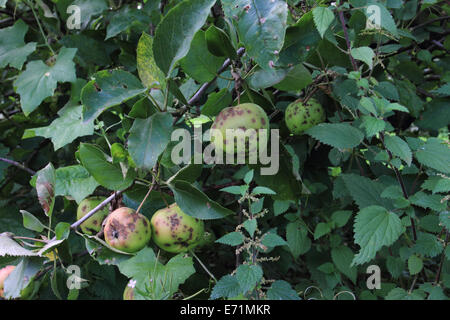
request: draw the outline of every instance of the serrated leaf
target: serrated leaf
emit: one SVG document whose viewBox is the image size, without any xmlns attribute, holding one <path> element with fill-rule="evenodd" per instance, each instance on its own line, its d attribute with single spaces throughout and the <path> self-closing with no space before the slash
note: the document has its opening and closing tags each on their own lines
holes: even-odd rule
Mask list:
<svg viewBox="0 0 450 320">
<path fill-rule="evenodd" d="M 20 245 L 15 241 L 5 234 L 0 234 L 0 255 L 1 257 L 8 256 L 36 256 L 37 254 L 30 250 L 26 249 Z"/>
<path fill-rule="evenodd" d="M 137 48 L 137 68 L 139 76 L 144 86 L 148 88 L 160 87 L 164 89 L 166 85 L 165 81 L 165 77 L 164 73 L 160 70 L 156 63 L 154 59 L 152 47 L 153 45 L 153 38 L 149 35 L 147 33 L 143 32 L 139 40 Z"/>
<path fill-rule="evenodd" d="M 385 141 L 386 148 L 390 150 L 393 154 L 406 162 L 408 166 L 410 166 L 412 161 L 412 154 L 411 150 L 408 145 L 404 140 L 397 136 L 386 135 L 384 143 Z"/>
<path fill-rule="evenodd" d="M 416 256 L 417 255 L 412 255 L 408 260 L 408 268 L 409 272 L 411 275 L 415 275 L 419 273 L 422 269 L 423 267 L 423 263 L 422 259 Z"/>
<path fill-rule="evenodd" d="M 53 66 L 48 66 L 39 60 L 35 60 L 28 63 L 25 71 L 21 73 L 14 83 L 17 92 L 20 96 L 21 106 L 24 113 L 27 116 L 39 106 L 44 99 L 53 95 L 57 85 L 57 82 L 73 82 L 76 80 L 75 67 L 73 60 L 77 49 L 62 47 Z"/>
<path fill-rule="evenodd" d="M 364 135 L 360 130 L 354 127 L 349 124 L 337 123 L 321 123 L 305 131 L 307 134 L 320 141 L 323 143 L 327 144 L 339 149 L 353 148 L 357 146 L 363 141 Z"/>
<path fill-rule="evenodd" d="M 28 30 L 28 26 L 20 19 L 15 22 L 13 26 L 1 29 L 0 32 L 0 68 L 4 68 L 9 64 L 10 66 L 20 70 L 22 69 L 23 64 L 26 60 L 28 55 L 35 51 L 36 46 L 36 42 L 30 42 L 25 45 L 24 38 Z"/>
<path fill-rule="evenodd" d="M 274 195 L 277 193 L 269 188 L 265 187 L 257 186 L 252 190 L 252 194 L 256 195 L 263 194 Z"/>
<path fill-rule="evenodd" d="M 312 11 L 314 22 L 317 29 L 319 33 L 322 38 L 329 27 L 334 20 L 334 15 L 333 11 L 326 7 L 315 7 Z"/>
<path fill-rule="evenodd" d="M 274 233 L 270 232 L 268 232 L 262 237 L 262 241 L 261 242 L 264 246 L 271 247 L 282 246 L 287 245 L 287 242 L 282 238 L 278 235 Z"/>
<path fill-rule="evenodd" d="M 171 73 L 177 61 L 186 56 L 189 50 L 191 42 L 195 34 L 204 24 L 210 12 L 211 7 L 215 4 L 216 0 L 184 0 L 169 11 L 164 17 L 156 29 L 153 44 L 153 52 L 155 61 L 161 70 L 167 76 Z"/>
<path fill-rule="evenodd" d="M 369 206 L 359 211 L 356 217 L 354 227 L 354 240 L 361 248 L 359 252 L 353 259 L 352 266 L 366 263 L 373 259 L 378 251 L 384 246 L 389 246 L 395 242 L 404 230 L 404 228 L 399 217 L 395 214 L 386 210 L 384 207 L 376 206 Z"/>
<path fill-rule="evenodd" d="M 257 227 L 257 219 L 247 219 L 243 224 L 244 228 L 246 229 L 250 236 L 251 237 L 253 237 Z"/>
<path fill-rule="evenodd" d="M 135 119 L 129 135 L 128 141 L 129 153 L 138 168 L 149 170 L 151 170 L 157 161 L 159 156 L 165 149 L 170 141 L 170 138 L 172 130 L 172 116 L 168 113 L 159 113 L 159 112 L 146 119 Z"/>
<path fill-rule="evenodd" d="M 229 275 L 225 275 L 217 282 L 213 289 L 211 293 L 210 299 L 213 300 L 224 297 L 225 298 L 232 298 L 239 295 L 240 292 L 241 294 L 241 287 L 239 282 L 236 277 L 236 276 Z"/>
<path fill-rule="evenodd" d="M 242 244 L 244 240 L 244 236 L 239 232 L 231 232 L 223 236 L 215 241 L 216 243 L 220 243 L 232 246 L 236 246 Z"/>
<path fill-rule="evenodd" d="M 438 255 L 443 251 L 443 247 L 442 243 L 438 240 L 436 236 L 432 234 L 421 232 L 417 233 L 417 240 L 413 248 L 414 252 L 426 257 L 434 257 Z"/>
<path fill-rule="evenodd" d="M 366 136 L 370 138 L 371 137 L 380 132 L 384 130 L 386 126 L 386 124 L 384 120 L 380 119 L 370 116 L 363 116 L 362 118 L 362 122 L 360 127 L 364 128 L 366 132 Z"/>
<path fill-rule="evenodd" d="M 104 70 L 94 74 L 93 79 L 84 86 L 81 93 L 81 99 L 83 106 L 83 119 L 84 123 L 89 122 L 95 119 L 104 111 L 109 108 L 120 104 L 138 95 L 146 90 L 138 79 L 131 73 L 121 70 Z"/>
<path fill-rule="evenodd" d="M 301 255 L 309 251 L 311 247 L 311 241 L 308 236 L 308 232 L 305 226 L 298 221 L 289 223 L 286 228 L 286 239 L 290 250 L 295 260 Z"/>
<path fill-rule="evenodd" d="M 414 291 L 410 293 L 401 288 L 393 288 L 386 297 L 385 299 L 388 300 L 423 300 L 423 297 Z"/>
<path fill-rule="evenodd" d="M 436 194 L 434 195 L 429 195 L 422 191 L 419 191 L 410 197 L 409 199 L 411 203 L 417 206 L 424 208 L 429 208 L 436 211 L 444 211 L 446 208 L 446 202 L 441 202 L 442 196 Z"/>
<path fill-rule="evenodd" d="M 430 190 L 433 194 L 438 193 L 446 193 L 450 192 L 450 178 L 447 177 L 431 176 L 423 183 L 421 187 L 426 190 Z"/>
<path fill-rule="evenodd" d="M 252 265 L 242 264 L 237 268 L 236 273 L 236 278 L 240 285 L 241 289 L 241 293 L 246 293 L 254 289 L 257 284 L 261 279 L 263 275 L 262 268 L 258 265 Z"/>
<path fill-rule="evenodd" d="M 283 280 L 276 280 L 268 290 L 267 293 L 267 298 L 270 300 L 301 300 L 296 291 L 292 289 L 291 285 L 287 282 Z"/>
<path fill-rule="evenodd" d="M 435 138 L 429 138 L 426 143 L 422 146 L 416 151 L 415 156 L 420 163 L 443 173 L 450 174 L 450 167 L 449 163 L 450 155 L 450 147 L 446 143 L 439 139 Z"/>
</svg>

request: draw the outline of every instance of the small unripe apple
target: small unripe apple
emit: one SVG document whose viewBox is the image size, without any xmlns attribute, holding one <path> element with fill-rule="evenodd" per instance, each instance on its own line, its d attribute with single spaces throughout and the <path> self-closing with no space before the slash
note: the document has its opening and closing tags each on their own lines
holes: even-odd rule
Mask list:
<svg viewBox="0 0 450 320">
<path fill-rule="evenodd" d="M 216 138 L 212 132 L 211 141 L 214 145 L 216 150 L 222 152 L 222 150 L 228 153 L 234 154 L 238 151 L 237 149 L 238 141 L 244 145 L 245 145 L 245 152 L 256 152 L 257 147 L 265 150 L 267 143 L 263 145 L 259 140 L 258 131 L 260 129 L 265 129 L 265 133 L 268 138 L 269 131 L 269 118 L 263 109 L 258 105 L 251 103 L 244 103 L 236 106 L 228 107 L 222 110 L 216 117 L 211 129 L 214 130 L 218 130 L 222 136 L 222 139 Z M 230 139 L 227 139 L 227 129 L 231 129 L 231 133 L 236 137 L 232 149 Z M 254 133 L 247 129 L 254 129 L 256 136 L 251 134 Z"/>
<path fill-rule="evenodd" d="M 173 253 L 177 253 L 189 251 L 199 244 L 204 234 L 204 225 L 203 221 L 185 214 L 176 203 L 174 203 L 168 207 L 158 210 L 153 216 L 151 220 L 153 240 L 161 249 Z"/>
<path fill-rule="evenodd" d="M 101 229 L 103 221 L 109 212 L 108 208 L 106 206 L 100 210 L 84 222 L 80 226 L 83 233 L 90 235 L 97 234 Z M 103 197 L 90 197 L 83 200 L 79 205 L 77 211 L 77 220 L 79 220 L 96 207 L 107 198 Z"/>
<path fill-rule="evenodd" d="M 0 270 L 0 298 L 4 298 L 4 283 L 7 278 L 12 272 L 15 268 L 15 266 L 9 265 L 1 269 Z"/>
<path fill-rule="evenodd" d="M 121 207 L 112 212 L 107 218 L 104 229 L 105 241 L 113 248 L 129 253 L 133 253 L 138 251 L 145 247 L 151 237 L 151 227 L 148 219 L 143 215 L 130 208 L 125 207 Z"/>
<path fill-rule="evenodd" d="M 285 114 L 285 119 L 286 125 L 291 133 L 295 135 L 300 135 L 306 130 L 316 125 L 325 121 L 325 113 L 323 108 L 317 100 L 312 98 L 305 104 L 300 100 L 295 101 L 288 105 Z"/>
</svg>

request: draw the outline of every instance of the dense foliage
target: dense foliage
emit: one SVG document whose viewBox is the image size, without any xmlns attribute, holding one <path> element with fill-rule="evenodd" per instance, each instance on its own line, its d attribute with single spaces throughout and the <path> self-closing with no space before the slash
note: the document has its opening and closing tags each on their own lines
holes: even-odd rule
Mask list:
<svg viewBox="0 0 450 320">
<path fill-rule="evenodd" d="M 15 265 L 4 270 L 4 298 L 11 299 L 194 299 L 445 299 L 450 295 L 450 263 L 448 194 L 450 190 L 450 152 L 448 135 L 450 91 L 449 1 L 421 0 L 296 1 L 292 0 L 166 0 L 162 1 L 82 0 L 0 0 L 0 268 Z M 205 132 L 224 108 L 250 102 L 261 107 L 270 119 L 270 129 L 279 129 L 279 169 L 274 175 L 262 175 L 260 164 L 176 164 L 171 156 L 179 141 L 170 141 L 174 129 Z M 78 204 L 92 196 L 105 198 L 109 212 L 121 207 L 133 208 L 151 220 L 154 213 L 176 202 L 178 209 L 194 219 L 184 225 L 195 229 L 181 242 L 166 245 L 176 252 L 165 251 L 155 243 L 155 232 L 145 248 L 128 254 L 107 243 L 103 232 L 83 232 L 77 219 Z M 295 108 L 286 113 L 289 104 L 309 105 L 325 112 L 313 118 L 304 109 L 299 117 L 305 126 L 290 132 L 285 121 L 297 115 Z M 191 239 L 201 219 L 201 240 L 185 250 L 172 249 Z"/>
</svg>

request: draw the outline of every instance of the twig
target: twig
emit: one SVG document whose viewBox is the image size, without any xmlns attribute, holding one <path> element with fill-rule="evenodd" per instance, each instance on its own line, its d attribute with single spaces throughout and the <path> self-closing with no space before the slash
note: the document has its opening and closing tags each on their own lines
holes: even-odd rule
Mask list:
<svg viewBox="0 0 450 320">
<path fill-rule="evenodd" d="M 444 249 L 441 256 L 441 259 L 438 271 L 436 275 L 435 281 L 435 285 L 437 285 L 439 282 L 443 266 L 444 261 L 446 257 L 444 256 L 446 255 L 445 252 L 447 250 L 445 250 L 448 244 L 449 238 L 449 231 L 447 231 L 444 245 Z"/>
<path fill-rule="evenodd" d="M 344 15 L 342 11 L 339 11 L 339 16 L 344 33 L 345 38 L 348 51 L 348 54 L 350 58 L 352 66 L 355 71 L 358 71 L 358 67 L 356 63 L 356 62 L 351 54 L 351 46 L 347 29 L 345 20 Z"/>
<path fill-rule="evenodd" d="M 140 211 L 145 202 L 150 194 L 154 188 L 156 184 L 156 173 L 158 169 L 158 164 L 155 164 L 154 168 L 153 169 L 154 174 L 152 176 L 152 180 L 151 184 L 147 193 L 140 204 L 136 211 L 136 213 L 137 215 Z"/>
<path fill-rule="evenodd" d="M 421 24 L 415 26 L 411 28 L 411 31 L 415 31 L 413 30 L 420 28 L 429 24 L 443 20 L 446 20 L 450 18 L 450 16 L 444 16 L 442 17 L 438 17 L 427 21 Z"/>
<path fill-rule="evenodd" d="M 80 219 L 71 225 L 71 229 L 75 229 L 92 216 L 97 212 L 99 211 L 109 203 L 124 192 L 124 190 L 120 191 L 118 191 L 113 194 L 106 199 L 93 209 Z"/>
<path fill-rule="evenodd" d="M 26 171 L 32 175 L 34 175 L 36 172 L 33 170 L 26 167 L 20 163 L 12 160 L 0 157 L 0 161 L 2 161 L 8 163 L 17 167 L 25 171 Z"/>
</svg>

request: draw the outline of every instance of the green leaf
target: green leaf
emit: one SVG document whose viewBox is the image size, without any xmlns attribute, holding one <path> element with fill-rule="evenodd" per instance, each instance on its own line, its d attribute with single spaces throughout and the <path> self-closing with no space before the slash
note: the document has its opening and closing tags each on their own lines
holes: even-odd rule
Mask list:
<svg viewBox="0 0 450 320">
<path fill-rule="evenodd" d="M 0 234 L 0 257 L 9 256 L 34 256 L 38 255 L 34 252 L 30 250 L 26 249 L 20 245 L 6 234 Z"/>
<path fill-rule="evenodd" d="M 408 166 L 410 166 L 412 161 L 412 154 L 411 150 L 408 145 L 404 140 L 397 136 L 386 135 L 384 143 L 385 141 L 386 148 L 390 150 L 393 154 L 406 162 Z"/>
<path fill-rule="evenodd" d="M 268 290 L 267 293 L 267 298 L 270 300 L 301 300 L 296 291 L 292 289 L 291 285 L 287 282 L 283 280 L 276 280 Z"/>
<path fill-rule="evenodd" d="M 213 300 L 220 298 L 232 298 L 238 296 L 241 292 L 241 287 L 239 282 L 236 276 L 229 275 L 225 275 L 217 282 L 213 289 L 211 293 L 210 299 Z"/>
<path fill-rule="evenodd" d="M 20 262 L 11 273 L 4 281 L 4 295 L 6 299 L 13 299 L 20 298 L 22 289 L 26 288 L 29 283 L 35 276 L 42 267 L 43 259 L 35 258 L 31 258 L 22 258 Z"/>
<path fill-rule="evenodd" d="M 429 138 L 426 143 L 426 144 L 422 146 L 416 151 L 415 155 L 418 161 L 422 164 L 436 170 L 446 174 L 450 174 L 449 158 L 450 160 L 450 147 L 446 143 L 439 139 L 435 138 Z"/>
<path fill-rule="evenodd" d="M 299 64 L 289 69 L 286 75 L 281 82 L 273 85 L 277 89 L 285 91 L 299 91 L 303 89 L 307 86 L 312 83 L 312 78 L 311 74 L 308 69 L 304 68 L 303 64 Z"/>
<path fill-rule="evenodd" d="M 227 234 L 216 240 L 215 242 L 232 246 L 237 246 L 243 243 L 244 239 L 244 236 L 239 232 L 231 232 Z"/>
<path fill-rule="evenodd" d="M 364 208 L 371 205 L 375 205 L 384 206 L 388 208 L 393 208 L 392 203 L 381 197 L 381 195 L 385 188 L 382 184 L 377 181 L 372 180 L 366 177 L 361 176 L 353 174 L 343 174 L 342 178 L 350 194 L 360 209 Z"/>
<path fill-rule="evenodd" d="M 366 136 L 369 138 L 382 131 L 385 129 L 386 124 L 384 120 L 380 119 L 370 116 L 363 116 L 362 119 L 362 123 L 360 127 L 364 127 L 366 132 Z"/>
<path fill-rule="evenodd" d="M 397 279 L 402 275 L 404 268 L 405 263 L 404 262 L 400 257 L 395 257 L 388 255 L 386 261 L 386 266 L 389 272 L 395 280 L 396 279 Z"/>
<path fill-rule="evenodd" d="M 181 59 L 187 55 L 193 38 L 196 33 L 204 24 L 210 12 L 211 7 L 215 4 L 216 0 L 184 0 L 169 11 L 164 17 L 156 29 L 153 44 L 153 50 L 155 62 L 167 77 L 171 73 L 177 61 Z"/>
<path fill-rule="evenodd" d="M 416 256 L 417 255 L 412 255 L 408 260 L 408 266 L 409 272 L 411 275 L 415 275 L 419 273 L 422 269 L 423 267 L 423 263 L 422 259 Z"/>
<path fill-rule="evenodd" d="M 362 61 L 368 65 L 371 70 L 373 67 L 373 60 L 375 56 L 375 54 L 373 50 L 369 47 L 357 47 L 359 48 L 355 48 L 351 49 L 351 55 L 356 59 Z"/>
<path fill-rule="evenodd" d="M 44 212 L 47 216 L 51 216 L 52 214 L 55 201 L 55 189 L 56 179 L 55 170 L 51 162 L 47 166 L 36 173 L 37 178 L 36 181 L 36 189 L 38 197 L 39 202 L 43 208 Z"/>
<path fill-rule="evenodd" d="M 252 237 L 253 237 L 255 232 L 257 228 L 257 219 L 247 219 L 243 224 L 244 228 L 247 230 L 251 238 Z"/>
<path fill-rule="evenodd" d="M 276 194 L 276 192 L 267 187 L 257 186 L 252 190 L 252 194 L 257 195 L 261 194 L 274 195 Z"/>
<path fill-rule="evenodd" d="M 401 288 L 393 288 L 386 297 L 385 299 L 388 300 L 423 300 L 424 298 L 419 294 L 415 292 L 417 290 L 415 290 L 411 293 L 408 292 Z"/>
<path fill-rule="evenodd" d="M 287 21 L 287 16 L 288 10 L 286 2 L 279 0 L 273 0 L 269 1 L 263 0 L 255 0 L 249 3 L 248 10 L 243 3 L 235 11 L 237 19 L 237 29 L 240 42 L 243 43 L 249 56 L 254 59 L 259 66 L 264 69 L 271 69 L 274 64 L 278 59 L 278 56 L 283 46 Z M 237 4 L 233 1 L 222 1 L 223 5 L 228 2 L 228 5 L 234 6 Z M 225 14 L 231 19 L 235 17 L 227 15 L 228 10 L 225 10 Z"/>
<path fill-rule="evenodd" d="M 22 138 L 24 139 L 39 136 L 51 139 L 54 146 L 55 151 L 72 142 L 79 137 L 90 135 L 94 134 L 94 121 L 83 123 L 82 116 L 82 106 L 77 106 L 67 105 L 58 112 L 59 117 L 52 122 L 49 126 L 37 128 L 26 129 Z"/>
<path fill-rule="evenodd" d="M 240 285 L 241 289 L 241 293 L 245 294 L 246 293 L 254 289 L 258 282 L 262 279 L 263 273 L 262 268 L 258 265 L 252 265 L 242 264 L 237 268 L 236 273 L 236 278 Z"/>
<path fill-rule="evenodd" d="M 443 246 L 436 236 L 432 234 L 421 232 L 417 233 L 417 240 L 412 250 L 416 253 L 426 257 L 431 257 L 429 258 L 435 257 L 440 254 L 443 250 Z"/>
<path fill-rule="evenodd" d="M 336 248 L 332 248 L 331 253 L 332 260 L 337 269 L 344 274 L 355 284 L 357 279 L 357 268 L 351 265 L 354 255 L 351 249 L 345 246 L 340 246 Z"/>
<path fill-rule="evenodd" d="M 368 6 L 373 5 L 377 6 L 379 9 L 379 20 L 380 26 L 390 32 L 393 36 L 398 36 L 398 31 L 396 25 L 396 24 L 390 13 L 383 4 L 382 4 L 375 0 L 371 0 L 366 2 L 364 6 L 363 11 L 367 17 L 372 19 L 377 18 L 372 15 L 377 14 L 377 11 L 373 10 L 367 10 Z M 377 22 L 376 19 L 375 22 Z"/>
<path fill-rule="evenodd" d="M 83 106 L 83 119 L 85 123 L 95 119 L 104 111 L 109 108 L 120 104 L 132 98 L 146 90 L 138 79 L 131 73 L 121 70 L 104 70 L 94 74 L 93 79 L 84 86 L 81 93 L 81 99 Z"/>
<path fill-rule="evenodd" d="M 214 92 L 208 95 L 208 98 L 205 104 L 201 110 L 201 114 L 212 117 L 215 116 L 223 109 L 230 106 L 232 102 L 232 96 L 226 87 L 218 92 Z"/>
<path fill-rule="evenodd" d="M 391 246 L 405 230 L 400 219 L 396 214 L 388 211 L 384 207 L 376 206 L 369 206 L 359 211 L 356 217 L 354 227 L 354 240 L 361 248 L 359 253 L 353 259 L 352 265 L 356 265 L 363 264 L 372 260 L 375 256 L 377 251 L 381 249 L 384 246 Z"/>
<path fill-rule="evenodd" d="M 28 30 L 28 26 L 20 19 L 15 22 L 13 26 L 1 29 L 0 32 L 0 68 L 4 68 L 9 64 L 10 66 L 15 68 L 21 70 L 23 65 L 26 60 L 28 55 L 35 51 L 36 46 L 36 42 L 30 42 L 25 45 L 24 38 Z"/>
<path fill-rule="evenodd" d="M 353 148 L 357 146 L 363 141 L 364 135 L 360 130 L 354 127 L 349 124 L 339 123 L 321 123 L 307 130 L 306 133 L 316 139 L 324 143 L 332 146 L 339 149 Z"/>
<path fill-rule="evenodd" d="M 274 200 L 273 207 L 275 216 L 277 216 L 285 212 L 289 209 L 291 202 L 291 201 Z"/>
<path fill-rule="evenodd" d="M 285 240 L 278 235 L 274 233 L 270 232 L 267 232 L 263 237 L 261 242 L 264 246 L 269 247 L 283 246 L 288 244 Z"/>
<path fill-rule="evenodd" d="M 226 57 L 234 59 L 236 58 L 236 54 L 235 50 L 232 45 L 229 36 L 222 29 L 218 28 L 214 25 L 212 25 L 206 30 L 205 37 L 208 50 L 214 55 L 221 57 Z"/>
<path fill-rule="evenodd" d="M 433 195 L 426 194 L 425 192 L 421 191 L 419 191 L 410 197 L 409 199 L 411 203 L 417 206 L 424 208 L 429 208 L 438 212 L 443 211 L 446 209 L 446 202 L 441 202 L 442 196 L 437 194 Z"/>
<path fill-rule="evenodd" d="M 153 38 L 149 35 L 147 33 L 143 32 L 139 40 L 137 48 L 137 68 L 139 76 L 142 82 L 145 87 L 150 88 L 160 87 L 164 89 L 166 85 L 164 73 L 160 70 L 155 61 L 152 48 L 153 44 Z"/>
<path fill-rule="evenodd" d="M 160 113 L 158 112 L 146 119 L 135 119 L 128 139 L 129 152 L 137 167 L 142 169 L 151 170 L 156 163 L 160 155 L 165 149 L 170 141 L 170 139 L 172 128 L 172 116 L 168 113 Z"/>
<path fill-rule="evenodd" d="M 312 11 L 314 22 L 319 33 L 322 39 L 326 31 L 334 20 L 334 13 L 329 8 L 325 7 L 315 7 Z"/>
<path fill-rule="evenodd" d="M 340 228 L 347 224 L 348 221 L 352 215 L 353 212 L 349 210 L 341 210 L 333 212 L 333 213 L 331 217 L 332 221 L 335 223 L 337 228 Z"/>
<path fill-rule="evenodd" d="M 311 241 L 308 236 L 308 232 L 305 226 L 298 220 L 297 221 L 289 223 L 286 228 L 286 239 L 290 250 L 295 260 L 301 255 L 309 251 L 311 247 Z"/>
<path fill-rule="evenodd" d="M 98 186 L 98 182 L 94 179 L 84 167 L 80 165 L 74 165 L 56 169 L 56 181 L 55 194 L 58 196 L 70 196 L 74 198 L 77 203 L 79 203 L 85 198 L 93 193 Z"/>
<path fill-rule="evenodd" d="M 331 228 L 329 224 L 321 222 L 322 223 L 318 223 L 315 229 L 314 234 L 314 240 L 316 240 L 327 234 L 331 232 Z"/>
<path fill-rule="evenodd" d="M 55 230 L 56 239 L 60 240 L 64 240 L 68 238 L 70 233 L 71 226 L 69 223 L 65 222 L 60 222 L 56 225 Z"/>
<path fill-rule="evenodd" d="M 57 82 L 73 82 L 76 80 L 75 67 L 73 60 L 77 49 L 62 47 L 53 66 L 49 66 L 38 60 L 32 61 L 27 64 L 25 71 L 21 73 L 14 83 L 17 92 L 20 96 L 21 105 L 22 109 L 27 116 L 39 106 L 44 99 L 53 95 L 57 85 Z"/>
<path fill-rule="evenodd" d="M 185 72 L 199 83 L 208 82 L 215 78 L 217 71 L 222 65 L 224 61 L 224 58 L 220 58 L 211 54 L 208 50 L 204 31 L 200 30 L 194 35 L 189 51 L 185 57 L 180 60 L 180 65 Z"/>
<path fill-rule="evenodd" d="M 45 226 L 33 215 L 27 211 L 25 210 L 19 210 L 22 214 L 24 227 L 30 230 L 35 231 L 40 233 L 41 232 L 45 229 Z"/>
<path fill-rule="evenodd" d="M 118 11 L 116 11 L 110 20 L 107 28 L 107 32 L 105 40 L 107 40 L 114 37 L 122 32 L 127 31 L 134 27 L 140 27 L 141 30 L 147 28 L 150 22 L 150 17 L 142 10 L 131 8 L 128 6 L 124 6 Z"/>
<path fill-rule="evenodd" d="M 439 214 L 439 220 L 442 225 L 448 230 L 446 231 L 450 231 L 450 212 L 448 211 L 444 211 Z"/>
<path fill-rule="evenodd" d="M 233 214 L 233 211 L 223 207 L 219 204 L 211 200 L 208 196 L 188 182 L 179 180 L 174 182 L 169 185 L 170 189 L 173 191 L 175 200 L 183 212 L 189 215 L 202 220 L 217 219 Z"/>
<path fill-rule="evenodd" d="M 83 166 L 94 178 L 99 184 L 111 190 L 123 190 L 130 186 L 133 182 L 135 174 L 135 171 L 130 169 L 127 173 L 125 178 L 120 167 L 118 164 L 113 164 L 107 160 L 107 156 L 102 150 L 95 146 L 90 144 L 82 143 L 79 149 L 79 156 Z"/>
</svg>

